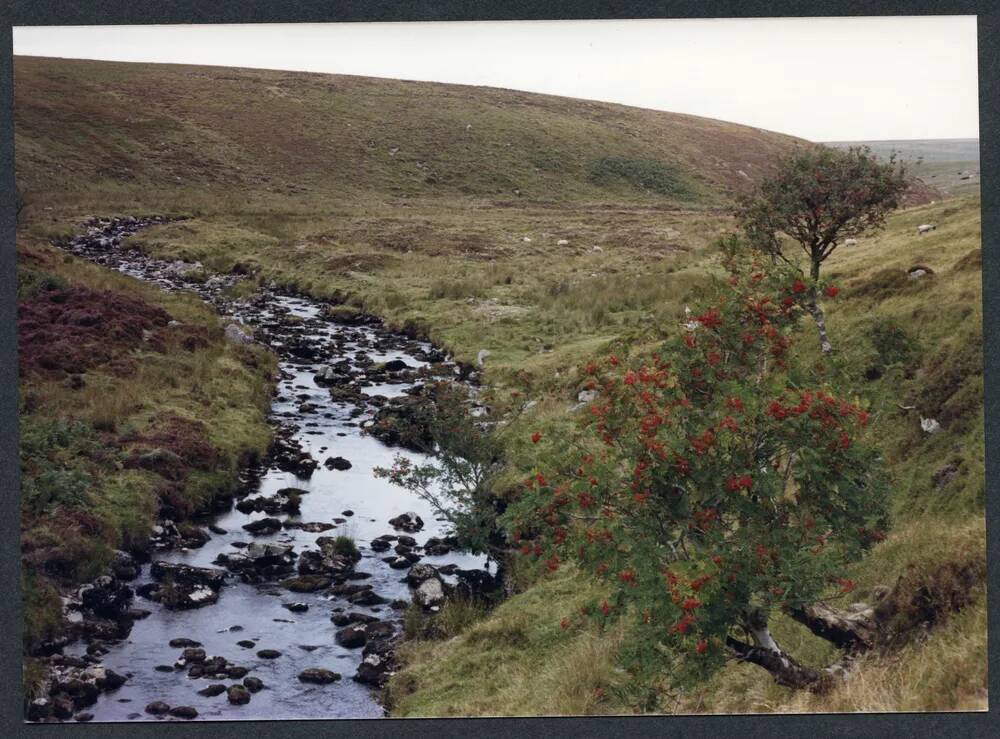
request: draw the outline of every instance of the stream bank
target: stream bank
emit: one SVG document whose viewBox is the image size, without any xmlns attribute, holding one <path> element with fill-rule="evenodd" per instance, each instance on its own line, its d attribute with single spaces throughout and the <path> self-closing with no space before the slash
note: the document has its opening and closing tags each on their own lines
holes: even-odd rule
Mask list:
<svg viewBox="0 0 1000 739">
<path fill-rule="evenodd" d="M 120 553 L 109 573 L 65 599 L 72 641 L 50 645 L 51 694 L 28 707 L 31 720 L 148 720 L 375 717 L 384 714 L 375 692 L 391 673 L 403 612 L 416 597 L 424 608 L 436 609 L 450 590 L 482 587 L 485 558 L 458 551 L 426 501 L 371 474 L 374 467 L 388 467 L 400 450 L 417 464 L 427 458 L 421 451 L 391 448 L 398 440 L 384 420 L 407 416 L 437 380 L 453 380 L 465 374 L 436 347 L 388 329 L 375 317 L 333 310 L 326 304 L 264 286 L 248 298 L 233 298 L 229 289 L 245 275 L 206 275 L 200 265 L 153 259 L 127 247 L 127 236 L 167 218 L 102 219 L 88 223 L 86 232 L 60 245 L 75 255 L 170 290 L 190 290 L 214 306 L 227 321 L 226 336 L 235 343 L 258 341 L 279 355 L 280 376 L 270 412 L 276 438 L 268 459 L 243 473 L 237 498 L 221 500 L 212 514 L 189 523 L 162 517 L 145 552 Z"/>
</svg>

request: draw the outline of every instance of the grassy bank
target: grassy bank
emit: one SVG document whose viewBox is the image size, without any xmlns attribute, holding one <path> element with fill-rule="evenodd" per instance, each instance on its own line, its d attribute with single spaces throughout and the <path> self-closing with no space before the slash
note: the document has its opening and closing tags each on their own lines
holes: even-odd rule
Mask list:
<svg viewBox="0 0 1000 739">
<path fill-rule="evenodd" d="M 980 709 L 986 706 L 984 472 L 981 284 L 978 197 L 925 206 L 893 214 L 884 232 L 832 256 L 827 271 L 842 291 L 826 305 L 838 370 L 853 393 L 871 400 L 873 438 L 886 456 L 893 478 L 893 528 L 887 538 L 847 573 L 857 585 L 851 596 L 830 596 L 835 604 L 872 599 L 875 591 L 901 584 L 901 592 L 922 593 L 942 614 L 937 624 L 891 653 L 869 655 L 854 666 L 851 680 L 827 695 L 815 696 L 776 686 L 765 671 L 750 665 L 731 664 L 698 690 L 677 691 L 665 680 L 652 684 L 631 681 L 618 662 L 619 645 L 627 645 L 629 622 L 623 619 L 615 635 L 560 630 L 559 619 L 573 613 L 577 596 L 591 595 L 592 581 L 579 574 L 528 578 L 524 590 L 465 631 L 444 641 L 420 640 L 402 652 L 406 666 L 389 687 L 394 716 L 639 712 L 652 710 L 673 713 L 862 711 Z M 772 627 L 777 641 L 804 663 L 821 668 L 836 659 L 835 649 L 790 619 L 778 618 Z M 566 413 L 572 382 L 549 394 L 524 422 L 526 428 L 561 434 L 573 432 Z M 576 685 L 562 655 L 588 655 L 576 694 L 532 690 L 527 676 L 556 672 L 570 685 Z M 477 633 L 510 628 L 513 623 L 526 632 L 522 649 L 475 638 Z M 814 326 L 804 323 L 797 350 L 818 359 Z M 943 430 L 929 435 L 920 429 L 921 417 L 938 419 Z M 924 222 L 938 225 L 931 235 L 917 238 L 915 226 Z M 712 268 L 708 254 L 689 268 L 702 274 Z M 918 264 L 928 270 L 924 277 L 909 279 L 907 271 Z M 679 318 L 677 303 L 664 307 Z M 572 369 L 562 366 L 563 375 L 572 379 Z M 949 613 L 956 600 L 962 608 Z"/>
<path fill-rule="evenodd" d="M 159 509 L 181 518 L 206 508 L 214 496 L 232 489 L 241 464 L 265 451 L 271 434 L 265 418 L 275 364 L 272 356 L 260 347 L 235 346 L 226 341 L 215 312 L 193 295 L 170 294 L 62 253 L 45 243 L 49 235 L 27 227 L 18 233 L 19 281 L 18 287 L 22 493 L 22 544 L 26 614 L 25 646 L 29 650 L 60 631 L 59 590 L 97 576 L 108 563 L 114 549 L 142 548 Z"/>
</svg>

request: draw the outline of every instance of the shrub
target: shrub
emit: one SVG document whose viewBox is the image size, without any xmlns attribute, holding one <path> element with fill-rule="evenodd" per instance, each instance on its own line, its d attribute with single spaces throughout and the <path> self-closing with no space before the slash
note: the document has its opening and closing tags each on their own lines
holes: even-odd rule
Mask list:
<svg viewBox="0 0 1000 739">
<path fill-rule="evenodd" d="M 434 443 L 435 456 L 428 463 L 417 465 L 405 457 L 397 454 L 392 468 L 375 468 L 375 474 L 411 491 L 430 503 L 436 512 L 449 524 L 461 547 L 476 553 L 488 553 L 499 565 L 503 562 L 507 548 L 507 541 L 497 523 L 497 516 L 503 512 L 503 503 L 493 492 L 494 482 L 503 468 L 504 444 L 490 419 L 478 420 L 470 415 L 468 393 L 464 388 L 443 383 L 434 388 L 433 403 L 422 421 Z"/>
<path fill-rule="evenodd" d="M 864 330 L 865 337 L 871 345 L 876 355 L 879 367 L 883 369 L 896 364 L 907 366 L 912 363 L 919 351 L 919 345 L 916 339 L 907 332 L 904 327 L 892 318 L 875 317 Z"/>
<path fill-rule="evenodd" d="M 844 568 L 884 535 L 886 482 L 879 453 L 865 442 L 866 411 L 817 381 L 812 365 L 801 366 L 791 348 L 791 336 L 808 298 L 792 270 L 730 264 L 734 275 L 713 301 L 687 320 L 684 331 L 652 355 L 629 360 L 616 355 L 584 369 L 602 395 L 590 408 L 593 442 L 582 442 L 571 455 L 559 454 L 524 483 L 521 496 L 504 518 L 523 555 L 542 559 L 551 571 L 570 558 L 613 588 L 612 596 L 564 619 L 595 618 L 601 622 L 631 610 L 643 621 L 636 652 L 642 667 L 657 668 L 659 651 L 673 645 L 686 655 L 686 675 L 705 675 L 733 654 L 769 669 L 782 684 L 803 688 L 822 684 L 822 674 L 798 664 L 775 644 L 766 627 L 773 612 L 800 612 L 833 585 L 848 593 L 854 585 L 843 577 Z M 733 636 L 741 631 L 754 639 L 755 647 Z"/>
<path fill-rule="evenodd" d="M 590 164 L 589 177 L 590 181 L 602 187 L 624 185 L 640 190 L 683 198 L 689 198 L 695 195 L 694 190 L 676 170 L 658 161 L 617 156 L 605 156 L 595 160 Z"/>
</svg>

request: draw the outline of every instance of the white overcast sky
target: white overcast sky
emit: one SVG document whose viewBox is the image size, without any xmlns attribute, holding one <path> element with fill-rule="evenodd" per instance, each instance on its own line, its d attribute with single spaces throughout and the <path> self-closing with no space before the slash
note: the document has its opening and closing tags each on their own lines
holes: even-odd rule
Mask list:
<svg viewBox="0 0 1000 739">
<path fill-rule="evenodd" d="M 931 16 L 927 17 L 889 17 L 587 21 L 45 27 L 14 28 L 14 54 L 130 61 L 185 63 L 312 71 L 493 86 L 600 100 L 704 116 L 757 126 L 817 141 L 979 137 L 976 22 L 975 16 Z"/>
</svg>

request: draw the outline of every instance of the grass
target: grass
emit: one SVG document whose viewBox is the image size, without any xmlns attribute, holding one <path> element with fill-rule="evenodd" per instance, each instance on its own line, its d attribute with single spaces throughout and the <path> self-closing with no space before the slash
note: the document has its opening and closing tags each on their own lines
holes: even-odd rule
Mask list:
<svg viewBox="0 0 1000 739">
<path fill-rule="evenodd" d="M 623 675 L 615 668 L 614 657 L 624 635 L 623 630 L 600 633 L 575 627 L 565 631 L 559 625 L 560 616 L 569 614 L 599 594 L 596 585 L 567 571 L 541 580 L 537 585 L 501 604 L 484 619 L 463 619 L 463 630 L 456 636 L 441 640 L 420 639 L 407 642 L 398 655 L 407 667 L 390 682 L 387 695 L 394 716 L 488 716 L 598 714 L 615 707 L 611 688 L 623 682 Z"/>
<path fill-rule="evenodd" d="M 893 214 L 883 234 L 836 253 L 823 269 L 844 291 L 826 306 L 832 339 L 838 348 L 836 367 L 852 391 L 872 402 L 872 437 L 883 449 L 894 478 L 893 527 L 887 539 L 847 573 L 857 584 L 853 599 L 871 599 L 874 589 L 902 584 L 903 593 L 926 588 L 939 603 L 954 598 L 956 573 L 970 567 L 980 582 L 985 563 L 981 281 L 979 270 L 963 267 L 963 259 L 979 245 L 979 201 L 975 198 L 941 203 Z M 985 604 L 975 587 L 959 612 L 944 616 L 934 629 L 916 638 L 910 632 L 892 654 L 871 654 L 856 664 L 849 683 L 823 696 L 806 695 L 775 685 L 767 673 L 751 665 L 730 664 L 698 690 L 680 692 L 665 685 L 654 689 L 654 704 L 636 700 L 635 685 L 608 692 L 598 711 L 607 712 L 718 713 L 980 709 L 985 707 Z M 492 613 L 444 647 L 418 646 L 396 679 L 407 697 L 393 704 L 393 716 L 523 714 L 549 711 L 586 713 L 595 706 L 574 701 L 543 703 L 518 691 L 518 681 L 534 671 L 550 669 L 552 655 L 532 642 L 513 651 L 471 635 L 509 624 L 516 614 L 543 629 L 554 616 L 535 596 L 548 597 L 571 611 L 573 599 L 558 600 L 549 581 L 533 584 L 529 576 L 526 590 Z M 547 371 L 561 374 L 559 381 L 534 387 L 542 400 L 524 421 L 553 439 L 574 431 L 567 400 L 577 388 L 575 372 L 558 361 Z M 771 624 L 776 640 L 804 663 L 821 668 L 837 659 L 837 651 L 792 620 L 778 615 Z M 885 338 L 885 326 L 874 334 L 880 351 L 869 340 L 852 338 L 870 335 L 874 308 L 882 321 L 890 321 L 917 347 L 909 354 Z M 562 634 L 554 640 L 567 655 L 592 649 L 592 634 Z M 708 279 L 712 264 L 698 255 L 674 273 L 679 287 L 689 275 Z M 899 270 L 904 276 L 876 298 L 862 288 L 886 270 Z M 805 322 L 798 346 L 806 358 L 819 359 L 813 326 Z M 932 267 L 934 275 L 921 285 L 904 277 L 906 269 L 918 261 Z M 430 679 L 442 670 L 464 676 L 466 688 L 442 688 Z M 616 675 L 616 652 L 604 641 L 605 650 L 595 664 L 608 675 Z M 920 415 L 944 418 L 944 432 L 928 436 L 919 429 Z M 560 575 L 558 588 L 586 590 L 591 585 L 584 578 Z M 877 359 L 887 365 L 880 380 L 866 380 L 863 370 Z M 938 223 L 938 230 L 918 241 L 914 226 L 924 222 Z M 651 282 L 637 282 L 634 291 L 657 293 Z M 679 319 L 681 300 L 663 298 Z M 599 341 L 579 353 L 590 358 L 602 347 Z M 902 411 L 897 404 L 917 404 L 917 411 Z M 846 607 L 846 595 L 831 602 Z M 939 476 L 944 468 L 954 468 L 952 475 Z M 627 300 L 628 290 L 623 287 L 619 300 Z M 503 672 L 492 666 L 503 659 Z M 485 664 L 473 671 L 473 660 Z"/>
</svg>

